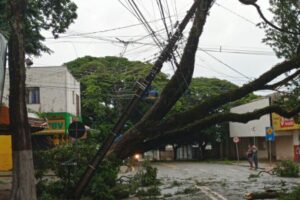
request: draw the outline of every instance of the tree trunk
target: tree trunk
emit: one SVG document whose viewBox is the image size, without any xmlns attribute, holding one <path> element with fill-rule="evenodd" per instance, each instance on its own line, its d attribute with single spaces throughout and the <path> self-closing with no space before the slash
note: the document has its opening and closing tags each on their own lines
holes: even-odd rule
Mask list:
<svg viewBox="0 0 300 200">
<path fill-rule="evenodd" d="M 137 152 L 135 151 L 143 148 L 142 142 L 149 136 L 160 133 L 157 131 L 145 134 L 145 129 L 154 126 L 151 123 L 159 121 L 169 112 L 172 107 L 185 91 L 187 89 L 190 82 L 191 81 L 194 68 L 195 56 L 197 49 L 200 35 L 202 34 L 210 6 L 212 1 L 210 0 L 203 0 L 199 1 L 193 24 L 191 29 L 189 35 L 181 60 L 177 69 L 175 73 L 162 92 L 160 97 L 154 105 L 135 126 L 126 132 L 122 140 L 113 145 L 110 152 L 114 152 L 119 158 L 125 158 L 130 155 Z M 159 144 L 159 140 L 157 144 Z"/>
<path fill-rule="evenodd" d="M 9 103 L 10 125 L 12 133 L 13 165 L 13 183 L 11 195 L 11 200 L 36 200 L 36 194 L 34 172 L 32 149 L 30 128 L 28 123 L 28 119 L 25 98 L 25 81 L 26 77 L 25 70 L 24 36 L 24 25 L 25 11 L 27 3 L 26 0 L 9 0 L 9 19 L 11 31 L 9 42 L 9 65 L 10 87 Z"/>
<path fill-rule="evenodd" d="M 205 160 L 205 153 L 206 143 L 204 144 L 199 144 L 200 146 L 200 154 L 201 160 Z"/>
<path fill-rule="evenodd" d="M 246 195 L 245 197 L 247 200 L 262 199 L 276 199 L 281 196 L 286 195 L 286 193 L 278 191 L 267 191 L 265 192 L 254 192 Z"/>
<path fill-rule="evenodd" d="M 177 159 L 177 149 L 180 147 L 175 145 L 176 144 L 172 144 L 173 150 L 173 160 L 176 161 Z"/>
</svg>

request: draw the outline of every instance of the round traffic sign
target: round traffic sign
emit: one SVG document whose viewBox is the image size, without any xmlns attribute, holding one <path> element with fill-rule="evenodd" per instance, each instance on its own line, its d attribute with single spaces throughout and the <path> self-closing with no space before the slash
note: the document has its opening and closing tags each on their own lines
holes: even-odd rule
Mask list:
<svg viewBox="0 0 300 200">
<path fill-rule="evenodd" d="M 273 134 L 273 129 L 270 127 L 268 127 L 266 131 L 267 133 L 268 134 Z"/>
<path fill-rule="evenodd" d="M 70 137 L 75 138 L 81 138 L 84 134 L 86 130 L 85 129 L 85 125 L 81 122 L 80 122 L 77 121 L 73 122 L 70 124 L 68 129 Z"/>
<path fill-rule="evenodd" d="M 240 140 L 239 137 L 233 137 L 233 142 L 235 143 L 239 143 Z"/>
</svg>

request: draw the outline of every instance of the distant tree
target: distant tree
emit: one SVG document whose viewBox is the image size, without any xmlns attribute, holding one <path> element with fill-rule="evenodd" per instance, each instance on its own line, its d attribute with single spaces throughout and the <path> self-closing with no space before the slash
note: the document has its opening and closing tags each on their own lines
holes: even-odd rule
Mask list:
<svg viewBox="0 0 300 200">
<path fill-rule="evenodd" d="M 108 133 L 115 122 L 123 111 L 125 106 L 134 95 L 133 87 L 138 79 L 143 78 L 153 65 L 136 61 L 130 61 L 126 58 L 110 57 L 99 57 L 101 58 L 86 56 L 67 63 L 65 64 L 74 76 L 80 81 L 81 85 L 82 116 L 84 123 L 92 127 L 101 131 L 100 138 L 102 138 Z M 155 99 L 151 99 L 146 95 L 145 95 L 142 102 L 131 117 L 127 124 L 126 129 L 130 128 L 133 124 L 137 122 L 140 118 L 152 105 Z M 161 72 L 153 84 L 153 88 L 158 92 L 167 81 L 167 76 Z"/>
</svg>

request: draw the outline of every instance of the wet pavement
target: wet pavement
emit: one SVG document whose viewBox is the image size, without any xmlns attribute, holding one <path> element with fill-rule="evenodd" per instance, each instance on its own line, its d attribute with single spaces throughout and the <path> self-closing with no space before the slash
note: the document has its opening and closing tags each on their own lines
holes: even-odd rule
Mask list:
<svg viewBox="0 0 300 200">
<path fill-rule="evenodd" d="M 214 163 L 184 162 L 168 162 L 164 163 L 153 163 L 154 167 L 158 168 L 158 178 L 160 178 L 163 184 L 160 186 L 163 199 L 191 199 L 198 200 L 196 199 L 207 200 L 241 200 L 247 192 L 262 192 L 269 189 L 276 190 L 289 190 L 293 187 L 300 184 L 300 178 L 283 178 L 268 174 L 269 173 L 261 173 L 259 177 L 257 175 L 260 170 L 251 170 L 247 167 L 247 163 L 241 163 L 238 165 L 234 164 Z M 261 164 L 261 168 L 268 168 L 270 164 Z"/>
<path fill-rule="evenodd" d="M 161 181 L 163 183 L 159 186 L 162 194 L 159 199 L 176 200 L 242 200 L 246 193 L 255 192 L 262 192 L 268 189 L 277 190 L 289 190 L 293 187 L 300 184 L 300 178 L 283 178 L 268 174 L 269 173 L 262 173 L 258 178 L 257 175 L 260 171 L 251 170 L 247 167 L 247 163 L 231 164 L 224 162 L 213 162 L 209 163 L 199 162 L 156 162 L 151 164 L 158 169 L 158 177 Z M 7 199 L 11 185 L 11 174 L 7 173 L 0 173 L 0 199 Z M 269 164 L 260 164 L 263 170 L 269 168 Z M 129 172 L 129 174 L 133 174 L 136 172 Z M 6 198 L 2 195 L 7 195 L 7 198 Z"/>
<path fill-rule="evenodd" d="M 11 186 L 11 172 L 0 172 L 0 200 L 4 200 L 9 199 L 10 192 Z"/>
</svg>

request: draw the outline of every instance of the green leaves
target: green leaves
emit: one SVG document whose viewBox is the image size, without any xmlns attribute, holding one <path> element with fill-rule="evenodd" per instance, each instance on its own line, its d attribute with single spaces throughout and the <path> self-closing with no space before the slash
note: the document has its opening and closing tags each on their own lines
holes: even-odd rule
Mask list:
<svg viewBox="0 0 300 200">
<path fill-rule="evenodd" d="M 280 58 L 285 58 L 290 59 L 294 57 L 297 53 L 300 42 L 300 8 L 298 0 L 270 0 L 271 7 L 269 10 L 273 15 L 272 23 L 285 30 L 296 34 L 284 33 L 274 29 L 266 24 L 265 21 L 257 25 L 264 29 L 266 34 L 265 38 L 262 41 L 271 47 L 272 47 L 276 54 Z"/>
<path fill-rule="evenodd" d="M 27 54 L 39 55 L 43 52 L 51 53 L 51 51 L 48 47 L 43 44 L 45 37 L 41 33 L 42 30 L 47 30 L 51 31 L 55 39 L 60 34 L 65 32 L 71 23 L 73 23 L 77 16 L 76 12 L 77 8 L 76 4 L 69 0 L 29 0 L 26 12 L 25 25 L 24 29 L 25 33 L 25 50 Z M 0 0 L 0 32 L 9 37 L 10 33 L 7 19 L 8 15 L 6 7 L 7 5 L 7 0 Z"/>
<path fill-rule="evenodd" d="M 133 97 L 134 93 L 133 89 L 136 81 L 141 78 L 144 78 L 152 66 L 149 64 L 136 61 L 130 61 L 125 58 L 111 57 L 101 57 L 99 58 L 87 56 L 82 58 L 77 59 L 66 64 L 71 73 L 81 82 L 82 106 L 82 113 L 85 123 L 92 127 L 105 131 L 107 131 L 106 127 L 110 127 L 113 123 L 123 111 L 131 98 Z M 140 105 L 133 115 L 131 117 L 131 121 L 127 124 L 132 124 L 139 120 L 144 113 L 154 102 L 153 100 L 145 100 Z M 154 81 L 153 86 L 158 90 L 167 82 L 166 75 L 160 73 L 157 80 Z"/>
</svg>

